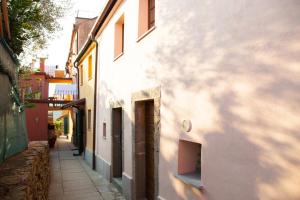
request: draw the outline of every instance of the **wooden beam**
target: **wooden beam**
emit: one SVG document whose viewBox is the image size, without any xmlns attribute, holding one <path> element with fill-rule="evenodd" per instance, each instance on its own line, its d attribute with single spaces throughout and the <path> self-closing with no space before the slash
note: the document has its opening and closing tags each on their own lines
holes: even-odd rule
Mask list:
<svg viewBox="0 0 300 200">
<path fill-rule="evenodd" d="M 73 102 L 70 100 L 57 100 L 41 99 L 25 99 L 26 102 L 33 103 L 41 103 L 50 104 L 48 103 L 55 104 L 65 104 Z"/>
<path fill-rule="evenodd" d="M 73 82 L 72 78 L 58 78 L 52 77 L 54 78 L 47 78 L 47 81 L 50 83 L 61 83 L 72 84 Z"/>
<path fill-rule="evenodd" d="M 8 9 L 7 4 L 7 0 L 2 0 L 2 10 L 4 22 L 5 28 L 6 33 L 9 40 L 11 40 L 11 36 L 9 22 Z"/>
<path fill-rule="evenodd" d="M 60 107 L 48 107 L 48 111 L 62 111 L 62 108 Z M 63 109 L 66 110 L 72 111 L 72 108 L 66 108 L 68 109 Z"/>
<path fill-rule="evenodd" d="M 3 31 L 3 21 L 2 10 L 0 7 L 0 37 L 2 38 L 4 36 Z"/>
</svg>

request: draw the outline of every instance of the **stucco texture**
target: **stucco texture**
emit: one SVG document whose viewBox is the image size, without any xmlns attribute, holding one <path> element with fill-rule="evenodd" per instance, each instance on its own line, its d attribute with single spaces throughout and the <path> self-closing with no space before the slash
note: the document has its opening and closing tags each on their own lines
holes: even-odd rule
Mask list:
<svg viewBox="0 0 300 200">
<path fill-rule="evenodd" d="M 132 158 L 132 118 L 131 96 L 135 92 L 155 87 L 161 87 L 161 120 L 159 174 L 159 198 L 169 200 L 194 200 L 198 199 L 229 200 L 253 200 L 257 199 L 274 200 L 288 199 L 293 200 L 300 199 L 299 181 L 300 177 L 300 132 L 300 92 L 300 53 L 300 2 L 296 0 L 281 1 L 277 0 L 227 1 L 206 0 L 202 1 L 191 0 L 181 1 L 156 1 L 156 28 L 138 43 L 138 1 L 124 1 L 98 37 L 99 46 L 99 60 L 97 102 L 97 136 L 97 154 L 111 163 L 111 138 L 102 139 L 102 121 L 107 123 L 107 135 L 111 134 L 110 119 L 111 114 L 110 101 L 123 101 L 124 117 L 124 173 L 133 177 Z M 179 138 L 202 144 L 202 175 L 201 180 L 204 185 L 203 191 L 193 188 L 176 179 L 178 160 L 178 148 Z M 113 45 L 114 25 L 123 13 L 125 28 L 124 54 L 115 61 Z M 184 133 L 181 128 L 182 121 L 187 119 L 192 121 L 192 132 Z"/>
</svg>

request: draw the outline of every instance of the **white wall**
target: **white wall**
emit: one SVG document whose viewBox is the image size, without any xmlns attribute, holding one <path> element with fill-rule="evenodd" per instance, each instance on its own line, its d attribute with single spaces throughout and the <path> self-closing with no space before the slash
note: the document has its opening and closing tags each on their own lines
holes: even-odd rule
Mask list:
<svg viewBox="0 0 300 200">
<path fill-rule="evenodd" d="M 132 157 L 131 96 L 133 92 L 161 85 L 162 94 L 161 121 L 159 195 L 165 199 L 212 199 L 221 200 L 286 199 L 300 199 L 299 183 L 300 175 L 300 136 L 299 132 L 300 128 L 300 55 L 300 2 L 295 0 L 238 1 L 234 0 L 224 1 L 208 0 L 198 1 L 194 0 L 178 1 L 156 1 L 156 29 L 137 43 L 138 1 L 124 1 L 99 38 L 99 58 L 98 83 L 97 134 L 102 134 L 102 122 L 107 121 L 107 139 L 98 136 L 97 145 L 97 154 L 111 163 L 110 112 L 110 101 L 124 100 L 125 118 L 124 126 L 125 144 L 125 173 L 132 177 Z M 202 192 L 185 185 L 174 177 L 177 172 L 178 138 L 182 138 L 202 143 L 202 180 L 205 187 Z M 114 24 L 125 11 L 125 40 L 124 55 L 114 62 Z M 192 131 L 187 134 L 181 132 L 181 123 L 183 119 L 190 119 L 194 125 Z"/>
</svg>

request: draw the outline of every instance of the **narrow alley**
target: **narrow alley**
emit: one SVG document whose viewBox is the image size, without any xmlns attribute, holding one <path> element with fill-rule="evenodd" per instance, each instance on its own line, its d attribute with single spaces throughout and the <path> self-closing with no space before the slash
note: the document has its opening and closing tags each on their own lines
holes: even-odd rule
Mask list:
<svg viewBox="0 0 300 200">
<path fill-rule="evenodd" d="M 0 0 L 0 200 L 300 200 L 300 26 L 300 0 L 281 1 L 277 0 L 229 0 L 225 1 L 165 0 Z"/>
<path fill-rule="evenodd" d="M 84 162 L 80 156 L 78 157 L 73 156 L 72 148 L 75 147 L 70 143 L 71 142 L 63 137 L 59 137 L 57 141 L 54 149 L 51 150 L 50 154 L 51 178 L 49 192 L 49 200 L 75 200 L 79 199 L 92 200 L 121 200 L 125 199 L 121 194 L 115 187 L 114 185 L 110 183 L 104 178 L 94 171 Z"/>
</svg>

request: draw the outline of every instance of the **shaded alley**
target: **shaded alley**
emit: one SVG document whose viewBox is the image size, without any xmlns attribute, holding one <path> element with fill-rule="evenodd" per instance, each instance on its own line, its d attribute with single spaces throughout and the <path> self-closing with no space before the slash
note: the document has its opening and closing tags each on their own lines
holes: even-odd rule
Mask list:
<svg viewBox="0 0 300 200">
<path fill-rule="evenodd" d="M 70 141 L 63 137 L 59 137 L 57 141 L 54 149 L 51 150 L 50 154 L 51 176 L 51 182 L 49 190 L 49 200 L 74 200 L 78 199 L 93 200 L 120 200 L 124 199 L 118 190 L 110 183 L 96 172 L 91 169 L 82 159 L 81 157 L 77 157 L 73 156 L 72 148 L 74 148 Z"/>
</svg>

